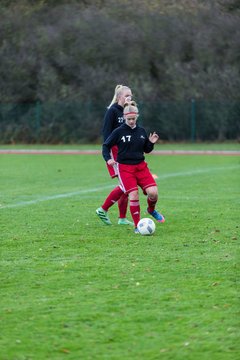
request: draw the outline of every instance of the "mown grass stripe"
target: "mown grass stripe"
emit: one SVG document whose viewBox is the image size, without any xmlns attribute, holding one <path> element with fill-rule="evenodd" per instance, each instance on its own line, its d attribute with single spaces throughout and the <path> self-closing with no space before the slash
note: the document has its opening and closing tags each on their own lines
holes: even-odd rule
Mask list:
<svg viewBox="0 0 240 360">
<path fill-rule="evenodd" d="M 55 194 L 55 195 L 39 197 L 39 198 L 27 201 L 22 201 L 14 204 L 0 205 L 0 210 L 3 209 L 20 207 L 25 206 L 32 205 L 36 204 L 40 202 L 55 200 L 59 199 L 72 197 L 74 196 L 86 194 L 112 188 L 114 186 L 112 185 L 108 185 L 106 186 L 101 186 L 99 187 L 86 189 L 78 191 L 60 194 Z M 165 174 L 158 176 L 158 180 L 163 180 L 168 179 L 174 177 L 189 176 L 193 176 L 206 173 L 211 173 L 217 171 L 224 171 L 229 170 L 240 169 L 240 166 L 234 166 L 222 167 L 210 168 L 200 169 L 192 171 L 178 172 L 173 173 Z"/>
</svg>

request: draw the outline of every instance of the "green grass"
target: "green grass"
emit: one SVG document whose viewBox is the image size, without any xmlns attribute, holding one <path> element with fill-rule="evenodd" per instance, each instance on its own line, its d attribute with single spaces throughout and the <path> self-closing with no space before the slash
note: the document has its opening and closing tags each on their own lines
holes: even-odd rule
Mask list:
<svg viewBox="0 0 240 360">
<path fill-rule="evenodd" d="M 217 142 L 213 143 L 203 142 L 190 143 L 190 142 L 175 143 L 171 143 L 165 142 L 155 145 L 155 150 L 236 150 L 240 151 L 240 143 L 236 141 L 234 142 Z M 35 145 L 18 144 L 8 145 L 0 144 L 0 148 L 3 149 L 49 149 L 49 148 L 54 149 L 83 149 L 94 149 L 101 150 L 101 144 L 81 145 L 53 145 L 33 144 Z"/>
<path fill-rule="evenodd" d="M 236 360 L 240 357 L 239 336 L 239 267 L 239 181 L 240 169 L 238 156 L 146 156 L 150 169 L 158 175 L 159 195 L 158 209 L 167 217 L 165 224 L 158 224 L 154 236 L 146 237 L 134 234 L 131 228 L 117 225 L 117 206 L 113 206 L 109 213 L 114 225 L 110 227 L 103 225 L 95 214 L 95 209 L 102 204 L 105 197 L 116 182 L 108 177 L 101 155 L 0 155 L 1 176 L 0 180 L 1 206 L 0 210 L 1 270 L 0 360 L 80 359 L 113 360 L 154 360 L 211 359 Z M 142 217 L 146 216 L 146 198 L 141 194 Z"/>
</svg>

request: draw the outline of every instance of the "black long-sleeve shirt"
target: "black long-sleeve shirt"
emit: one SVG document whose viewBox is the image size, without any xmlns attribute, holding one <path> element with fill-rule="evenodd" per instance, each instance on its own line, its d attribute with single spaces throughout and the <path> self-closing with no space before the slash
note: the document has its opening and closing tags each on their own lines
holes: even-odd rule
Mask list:
<svg viewBox="0 0 240 360">
<path fill-rule="evenodd" d="M 118 146 L 117 162 L 124 164 L 138 164 L 145 159 L 144 153 L 148 153 L 152 151 L 154 147 L 153 143 L 149 141 L 147 134 L 144 128 L 137 126 L 133 129 L 126 124 L 122 124 L 121 126 L 114 130 L 108 138 L 104 142 L 102 148 L 102 152 L 103 158 L 107 161 L 111 159 L 110 150 L 114 145 Z"/>
<path fill-rule="evenodd" d="M 104 118 L 104 122 L 102 131 L 103 137 L 104 142 L 112 132 L 115 129 L 120 126 L 125 122 L 123 116 L 123 107 L 120 105 L 116 103 L 115 102 L 106 112 Z"/>
</svg>

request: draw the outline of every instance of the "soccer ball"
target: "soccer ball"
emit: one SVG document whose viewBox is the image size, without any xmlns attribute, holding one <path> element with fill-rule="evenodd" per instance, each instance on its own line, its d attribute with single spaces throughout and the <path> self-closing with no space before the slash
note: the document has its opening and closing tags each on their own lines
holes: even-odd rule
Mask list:
<svg viewBox="0 0 240 360">
<path fill-rule="evenodd" d="M 137 227 L 138 230 L 141 235 L 152 235 L 155 231 L 155 224 L 153 220 L 149 218 L 143 218 L 138 222 Z"/>
</svg>

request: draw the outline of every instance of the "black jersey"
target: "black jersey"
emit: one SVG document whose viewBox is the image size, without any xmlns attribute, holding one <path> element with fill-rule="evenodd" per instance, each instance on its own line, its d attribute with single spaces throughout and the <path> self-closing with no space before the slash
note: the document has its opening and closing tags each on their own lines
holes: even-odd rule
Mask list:
<svg viewBox="0 0 240 360">
<path fill-rule="evenodd" d="M 112 132 L 112 131 L 120 126 L 125 122 L 123 116 L 123 107 L 120 105 L 116 103 L 115 102 L 106 112 L 104 118 L 104 122 L 102 131 L 103 137 L 104 142 Z"/>
<path fill-rule="evenodd" d="M 111 160 L 110 150 L 114 145 L 118 146 L 117 162 L 124 164 L 138 164 L 145 159 L 144 153 L 148 153 L 152 151 L 154 147 L 153 143 L 149 141 L 147 134 L 144 128 L 137 126 L 133 129 L 126 124 L 122 124 L 121 126 L 114 130 L 110 136 L 104 141 L 102 148 L 102 153 L 105 161 Z"/>
</svg>

